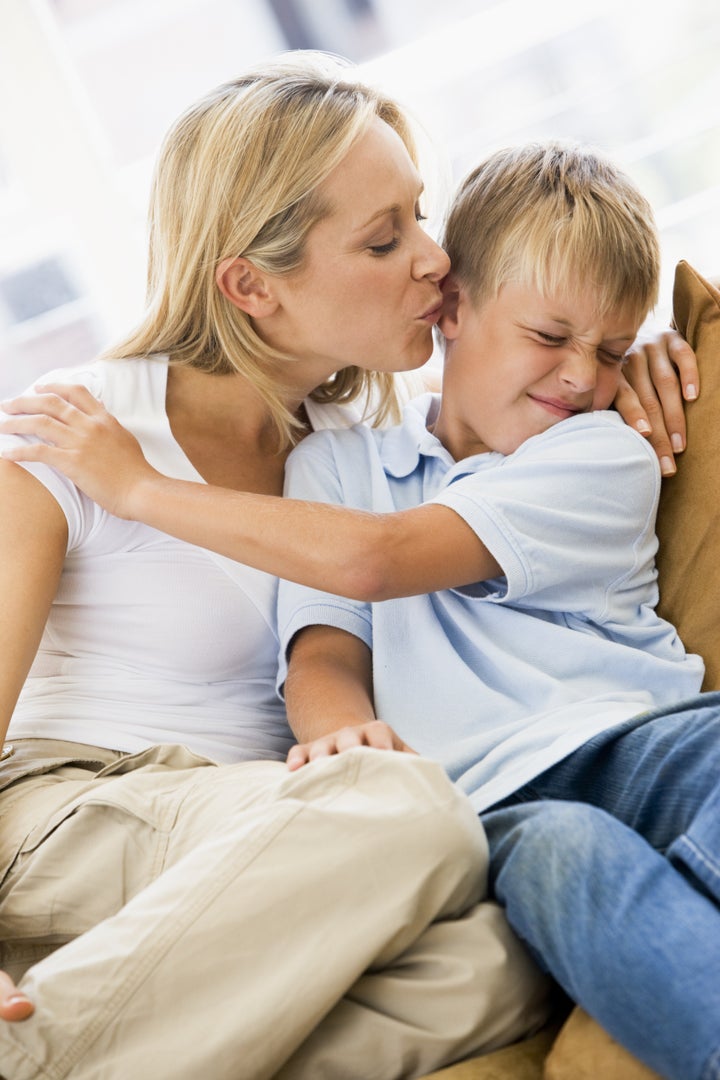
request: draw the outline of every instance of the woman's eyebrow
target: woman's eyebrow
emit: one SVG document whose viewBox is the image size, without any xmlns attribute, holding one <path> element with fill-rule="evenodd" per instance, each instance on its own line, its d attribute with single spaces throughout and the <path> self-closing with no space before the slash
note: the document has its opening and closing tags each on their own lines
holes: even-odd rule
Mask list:
<svg viewBox="0 0 720 1080">
<path fill-rule="evenodd" d="M 379 209 L 374 213 L 362 224 L 356 227 L 353 231 L 359 232 L 365 229 L 381 218 L 390 215 L 392 216 L 400 213 L 402 209 L 400 204 L 396 203 Z M 420 184 L 417 191 L 416 200 L 420 198 L 424 191 L 424 184 Z"/>
<path fill-rule="evenodd" d="M 355 232 L 360 232 L 371 225 L 379 219 L 389 215 L 395 215 L 399 213 L 402 208 L 397 204 L 393 204 L 393 205 L 379 209 L 360 225 L 353 230 Z"/>
</svg>

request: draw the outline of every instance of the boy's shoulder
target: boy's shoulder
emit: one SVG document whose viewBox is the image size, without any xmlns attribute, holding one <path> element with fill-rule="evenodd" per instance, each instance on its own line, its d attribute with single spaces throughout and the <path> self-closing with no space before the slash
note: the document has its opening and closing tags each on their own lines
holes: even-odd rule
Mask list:
<svg viewBox="0 0 720 1080">
<path fill-rule="evenodd" d="M 372 449 L 375 443 L 372 429 L 362 421 L 346 427 L 328 428 L 312 431 L 293 449 L 290 455 L 290 461 L 305 457 L 337 457 L 346 454 L 356 454 L 362 448 Z"/>
<path fill-rule="evenodd" d="M 647 463 L 659 472 L 659 467 L 655 453 L 647 440 L 625 422 L 618 413 L 610 410 L 604 410 L 580 414 L 552 426 L 545 431 L 526 440 L 509 458 L 521 459 L 529 454 L 563 458 L 572 457 L 582 460 L 595 460 L 595 455 L 600 455 L 600 460 L 610 462 L 628 458 Z"/>
</svg>

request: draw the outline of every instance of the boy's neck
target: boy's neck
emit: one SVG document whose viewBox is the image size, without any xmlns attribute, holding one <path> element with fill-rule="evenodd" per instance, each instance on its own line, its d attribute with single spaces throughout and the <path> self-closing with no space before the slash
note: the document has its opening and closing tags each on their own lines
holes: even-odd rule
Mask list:
<svg viewBox="0 0 720 1080">
<path fill-rule="evenodd" d="M 465 423 L 456 413 L 452 406 L 452 397 L 443 385 L 443 390 L 437 414 L 433 423 L 427 427 L 449 452 L 456 462 L 478 454 L 490 452 L 491 448 L 486 445 L 476 431 Z"/>
</svg>

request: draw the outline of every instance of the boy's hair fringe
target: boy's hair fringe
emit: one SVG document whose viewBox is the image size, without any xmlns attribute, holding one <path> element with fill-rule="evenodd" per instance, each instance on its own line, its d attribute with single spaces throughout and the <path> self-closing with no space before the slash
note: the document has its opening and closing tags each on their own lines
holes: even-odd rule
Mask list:
<svg viewBox="0 0 720 1080">
<path fill-rule="evenodd" d="M 448 216 L 443 243 L 451 259 L 453 271 L 476 305 L 496 296 L 505 282 L 533 285 L 546 296 L 575 290 L 583 282 L 596 293 L 601 313 L 620 307 L 644 318 L 657 301 L 660 267 L 659 240 L 651 206 L 627 175 L 597 151 L 574 144 L 553 141 L 497 151 L 471 173 L 462 184 Z"/>
</svg>

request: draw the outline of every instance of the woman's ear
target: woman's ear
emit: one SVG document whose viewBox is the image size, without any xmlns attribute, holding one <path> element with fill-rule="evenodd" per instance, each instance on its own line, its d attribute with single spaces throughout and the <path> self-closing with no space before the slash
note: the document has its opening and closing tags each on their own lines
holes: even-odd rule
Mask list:
<svg viewBox="0 0 720 1080">
<path fill-rule="evenodd" d="M 259 318 L 271 314 L 276 310 L 278 303 L 274 296 L 270 277 L 244 257 L 228 257 L 219 263 L 216 273 L 216 283 L 221 292 L 232 304 L 252 317 Z"/>
<path fill-rule="evenodd" d="M 461 286 L 451 271 L 445 278 L 441 285 L 443 296 L 443 302 L 442 313 L 437 325 L 439 329 L 447 340 L 452 340 L 457 336 L 458 326 L 458 309 L 461 297 Z"/>
</svg>

